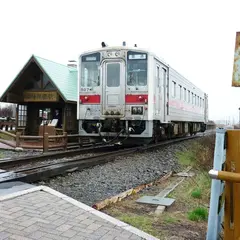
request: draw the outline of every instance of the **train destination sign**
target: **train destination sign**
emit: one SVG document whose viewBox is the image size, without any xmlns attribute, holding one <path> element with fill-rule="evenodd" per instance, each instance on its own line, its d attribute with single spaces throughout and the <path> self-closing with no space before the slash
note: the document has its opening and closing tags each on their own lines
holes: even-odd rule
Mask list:
<svg viewBox="0 0 240 240">
<path fill-rule="evenodd" d="M 232 83 L 232 87 L 240 87 L 240 32 L 237 32 L 236 35 L 235 49 L 234 54 L 234 61 L 233 68 Z"/>
<path fill-rule="evenodd" d="M 57 92 L 53 91 L 42 92 L 24 91 L 23 95 L 24 97 L 24 102 L 57 102 L 59 100 L 59 96 Z"/>
</svg>

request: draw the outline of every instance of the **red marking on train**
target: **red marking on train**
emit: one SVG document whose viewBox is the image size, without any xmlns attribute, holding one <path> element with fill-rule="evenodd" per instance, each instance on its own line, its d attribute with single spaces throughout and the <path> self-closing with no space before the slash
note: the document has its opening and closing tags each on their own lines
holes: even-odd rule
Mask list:
<svg viewBox="0 0 240 240">
<path fill-rule="evenodd" d="M 100 95 L 80 95 L 79 97 L 82 104 L 100 104 Z"/>
<path fill-rule="evenodd" d="M 173 107 L 179 109 L 183 111 L 187 111 L 197 113 L 203 114 L 204 112 L 204 108 L 202 108 L 198 106 L 194 106 L 191 104 L 186 103 L 182 103 L 178 101 L 174 100 L 170 100 L 169 103 L 169 107 Z"/>
<path fill-rule="evenodd" d="M 136 95 L 126 95 L 125 98 L 125 102 L 128 103 L 140 103 L 144 104 L 142 103 L 147 103 L 148 99 L 148 95 L 144 94 L 140 94 Z"/>
</svg>

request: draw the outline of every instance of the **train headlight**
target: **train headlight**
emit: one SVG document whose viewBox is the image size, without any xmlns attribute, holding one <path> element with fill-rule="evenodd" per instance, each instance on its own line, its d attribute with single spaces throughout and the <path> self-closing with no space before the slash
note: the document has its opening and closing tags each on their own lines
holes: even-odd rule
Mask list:
<svg viewBox="0 0 240 240">
<path fill-rule="evenodd" d="M 137 114 L 137 107 L 132 107 L 132 114 Z"/>
<path fill-rule="evenodd" d="M 143 112 L 143 107 L 138 107 L 137 109 L 137 113 L 140 114 L 144 113 Z"/>
<path fill-rule="evenodd" d="M 142 115 L 143 113 L 143 107 L 141 106 L 142 107 L 135 106 L 133 108 L 132 106 L 131 113 L 134 115 Z"/>
</svg>

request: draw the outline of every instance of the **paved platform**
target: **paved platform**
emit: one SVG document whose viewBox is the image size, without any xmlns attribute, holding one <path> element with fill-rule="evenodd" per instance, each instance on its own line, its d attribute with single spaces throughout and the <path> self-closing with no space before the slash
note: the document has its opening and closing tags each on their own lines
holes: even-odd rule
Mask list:
<svg viewBox="0 0 240 240">
<path fill-rule="evenodd" d="M 50 240 L 98 240 L 126 240 L 124 239 L 133 240 L 143 239 L 152 240 L 156 240 L 158 239 L 129 225 L 92 208 L 52 189 L 45 186 L 33 186 L 28 185 L 15 188 L 9 186 L 5 186 L 6 192 L 0 196 L 0 240 L 4 239 L 15 240 L 31 240 L 35 239 Z"/>
</svg>

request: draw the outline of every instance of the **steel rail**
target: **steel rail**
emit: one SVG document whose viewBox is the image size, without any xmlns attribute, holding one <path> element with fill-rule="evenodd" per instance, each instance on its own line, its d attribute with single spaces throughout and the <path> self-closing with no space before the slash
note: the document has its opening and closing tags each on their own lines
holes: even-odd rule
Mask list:
<svg viewBox="0 0 240 240">
<path fill-rule="evenodd" d="M 0 169 L 5 167 L 9 167 L 14 166 L 17 164 L 25 164 L 31 162 L 41 161 L 53 159 L 57 159 L 65 157 L 71 157 L 76 156 L 80 154 L 85 154 L 90 152 L 95 153 L 105 151 L 110 148 L 114 150 L 119 148 L 119 146 L 107 145 L 100 145 L 102 146 L 88 147 L 81 149 L 65 151 L 56 152 L 46 153 L 41 154 L 37 155 L 28 156 L 13 158 L 8 158 L 0 159 Z"/>
<path fill-rule="evenodd" d="M 7 176 L 1 179 L 0 178 L 0 182 L 19 181 L 30 182 L 34 182 L 46 179 L 69 172 L 80 170 L 97 165 L 99 165 L 110 161 L 116 157 L 121 156 L 152 149 L 171 144 L 177 143 L 183 141 L 199 138 L 202 136 L 195 136 L 191 137 L 179 138 L 158 143 L 153 145 L 149 145 L 141 147 L 137 147 L 126 149 L 119 150 L 106 153 L 98 154 L 94 156 L 74 159 L 71 159 L 57 163 L 52 163 L 40 166 L 21 169 L 14 171 L 9 177 Z"/>
</svg>

